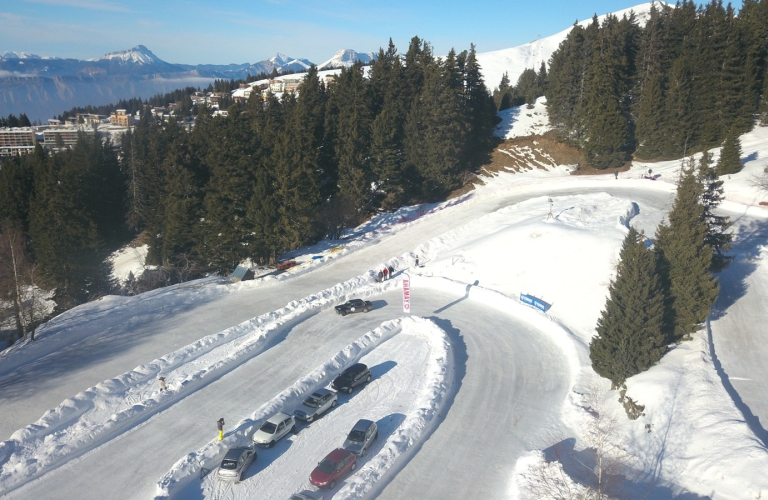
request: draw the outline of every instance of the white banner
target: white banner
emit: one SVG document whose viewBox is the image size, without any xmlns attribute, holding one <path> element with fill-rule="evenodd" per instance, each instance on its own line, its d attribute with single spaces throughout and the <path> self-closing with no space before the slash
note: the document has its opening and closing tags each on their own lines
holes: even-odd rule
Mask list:
<svg viewBox="0 0 768 500">
<path fill-rule="evenodd" d="M 410 314 L 410 279 L 409 275 L 404 273 L 402 277 L 403 295 L 403 309 L 404 313 Z"/>
</svg>

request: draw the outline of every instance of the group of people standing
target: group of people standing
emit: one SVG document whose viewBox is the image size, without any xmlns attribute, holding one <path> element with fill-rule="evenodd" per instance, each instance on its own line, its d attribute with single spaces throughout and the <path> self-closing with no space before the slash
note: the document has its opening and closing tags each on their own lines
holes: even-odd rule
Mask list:
<svg viewBox="0 0 768 500">
<path fill-rule="evenodd" d="M 389 265 L 391 266 L 385 267 L 382 270 L 378 272 L 378 281 L 381 282 L 385 280 L 386 280 L 393 275 L 395 271 L 393 266 Z"/>
</svg>

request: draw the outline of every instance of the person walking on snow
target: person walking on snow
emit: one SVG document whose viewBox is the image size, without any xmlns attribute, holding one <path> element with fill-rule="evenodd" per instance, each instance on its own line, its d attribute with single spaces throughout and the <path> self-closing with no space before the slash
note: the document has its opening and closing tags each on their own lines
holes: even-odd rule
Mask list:
<svg viewBox="0 0 768 500">
<path fill-rule="evenodd" d="M 420 256 L 416 255 L 415 260 L 415 266 L 418 267 L 419 267 L 419 257 Z"/>
<path fill-rule="evenodd" d="M 393 266 L 390 265 L 388 268 L 389 272 L 389 276 L 392 277 L 395 271 Z"/>
<path fill-rule="evenodd" d="M 217 422 L 218 434 L 219 438 L 218 436 L 219 441 L 223 441 L 223 432 L 224 420 L 222 416 Z"/>
<path fill-rule="evenodd" d="M 384 272 L 380 271 L 378 273 L 378 282 L 382 282 L 383 280 L 383 273 Z"/>
<path fill-rule="evenodd" d="M 387 268 L 385 267 L 382 272 L 383 272 L 384 281 L 388 279 L 388 272 L 389 272 Z"/>
<path fill-rule="evenodd" d="M 166 390 L 167 388 L 165 377 L 163 377 L 162 376 L 158 378 L 159 388 L 159 389 L 161 392 Z"/>
<path fill-rule="evenodd" d="M 618 179 L 618 171 L 615 171 L 615 178 Z"/>
</svg>

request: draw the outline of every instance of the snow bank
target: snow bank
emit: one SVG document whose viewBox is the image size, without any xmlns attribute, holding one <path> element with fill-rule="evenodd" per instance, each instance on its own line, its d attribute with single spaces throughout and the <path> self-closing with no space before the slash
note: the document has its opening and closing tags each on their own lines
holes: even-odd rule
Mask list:
<svg viewBox="0 0 768 500">
<path fill-rule="evenodd" d="M 345 485 L 337 494 L 340 498 L 360 498 L 383 487 L 387 480 L 397 473 L 437 424 L 437 417 L 453 389 L 453 357 L 447 334 L 431 321 L 417 317 L 408 317 L 400 319 L 387 321 L 378 328 L 364 335 L 307 375 L 263 405 L 249 417 L 238 422 L 235 430 L 222 441 L 212 440 L 202 448 L 180 459 L 158 482 L 156 499 L 169 498 L 179 494 L 191 482 L 198 478 L 202 469 L 214 470 L 228 448 L 251 445 L 250 434 L 265 419 L 279 411 L 298 405 L 312 391 L 329 384 L 340 371 L 356 362 L 386 341 L 402 332 L 422 337 L 430 346 L 430 357 L 423 368 L 425 381 L 413 407 L 407 409 L 403 421 L 375 456 L 370 458 L 364 466 L 346 480 Z"/>
<path fill-rule="evenodd" d="M 200 340 L 115 378 L 98 384 L 63 402 L 56 408 L 47 412 L 40 420 L 14 433 L 9 440 L 0 443 L 0 492 L 8 492 L 119 435 L 241 365 L 265 349 L 273 337 L 320 310 L 347 299 L 347 294 L 366 297 L 396 286 L 396 282 L 373 283 L 372 275 L 363 275 L 289 304 L 283 308 L 266 314 Z M 156 387 L 156 378 L 159 374 L 165 376 L 168 382 L 168 390 L 160 393 Z"/>
</svg>

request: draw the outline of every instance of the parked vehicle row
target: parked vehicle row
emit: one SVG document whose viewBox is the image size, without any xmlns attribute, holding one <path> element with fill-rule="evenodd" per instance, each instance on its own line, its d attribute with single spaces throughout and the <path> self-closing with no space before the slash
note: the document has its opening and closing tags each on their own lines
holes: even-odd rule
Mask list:
<svg viewBox="0 0 768 500">
<path fill-rule="evenodd" d="M 356 363 L 342 372 L 331 384 L 335 391 L 324 388 L 313 391 L 292 414 L 280 412 L 266 419 L 253 434 L 251 447 L 239 447 L 230 449 L 222 460 L 217 472 L 217 477 L 223 481 L 241 481 L 248 467 L 257 457 L 256 445 L 270 448 L 286 435 L 297 432 L 296 419 L 310 423 L 338 405 L 338 390 L 351 394 L 355 388 L 370 381 L 372 377 L 370 369 L 364 363 Z M 374 440 L 378 437 L 377 423 L 361 418 L 347 435 L 342 448 L 337 448 L 327 455 L 310 474 L 310 482 L 317 487 L 326 488 L 333 488 L 339 479 L 357 468 L 357 458 L 364 456 Z M 292 495 L 291 500 L 321 499 L 307 490 Z"/>
</svg>

